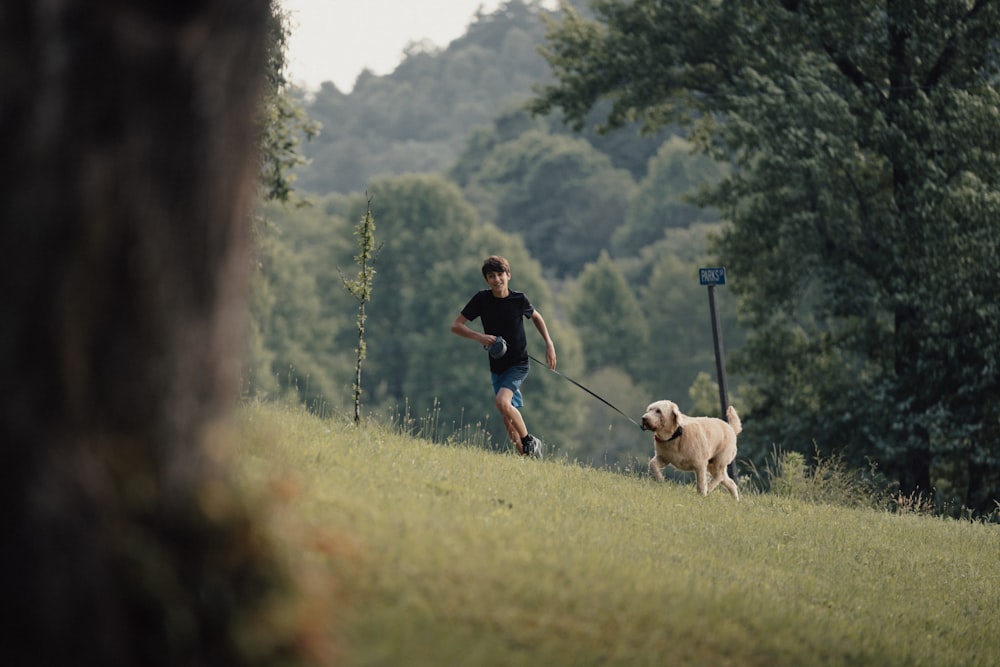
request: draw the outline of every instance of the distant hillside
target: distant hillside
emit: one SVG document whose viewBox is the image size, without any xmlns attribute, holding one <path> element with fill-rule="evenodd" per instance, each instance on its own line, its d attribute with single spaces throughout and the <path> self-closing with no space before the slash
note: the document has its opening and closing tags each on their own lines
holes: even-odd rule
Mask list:
<svg viewBox="0 0 1000 667">
<path fill-rule="evenodd" d="M 445 173 L 454 164 L 474 128 L 491 125 L 497 118 L 520 107 L 532 93 L 532 86 L 550 78 L 548 65 L 537 50 L 544 42 L 546 27 L 542 16 L 553 15 L 536 0 L 511 0 L 491 14 L 484 14 L 471 24 L 466 33 L 442 50 L 430 50 L 418 44 L 412 45 L 404 61 L 390 75 L 361 74 L 352 92 L 347 95 L 328 82 L 305 105 L 308 116 L 322 124 L 321 134 L 303 149 L 310 163 L 297 171 L 297 187 L 314 194 L 362 192 L 375 176 L 411 173 Z M 622 130 L 608 137 L 586 136 L 592 145 L 609 156 L 617 167 L 629 170 L 634 178 L 640 179 L 648 161 L 663 141 L 664 133 L 648 138 L 633 130 Z M 557 118 L 546 120 L 553 132 L 568 133 Z"/>
<path fill-rule="evenodd" d="M 305 190 L 318 194 L 361 191 L 373 176 L 414 172 L 443 173 L 460 152 L 465 139 L 474 127 L 489 123 L 499 110 L 521 104 L 529 94 L 532 84 L 545 78 L 548 66 L 535 48 L 543 41 L 545 30 L 538 3 L 514 1 L 472 23 L 466 34 L 441 51 L 426 51 L 414 46 L 399 67 L 386 77 L 363 73 L 351 94 L 344 94 L 328 82 L 305 107 L 311 118 L 322 123 L 322 133 L 304 150 L 312 164 L 300 170 L 298 185 Z"/>
</svg>

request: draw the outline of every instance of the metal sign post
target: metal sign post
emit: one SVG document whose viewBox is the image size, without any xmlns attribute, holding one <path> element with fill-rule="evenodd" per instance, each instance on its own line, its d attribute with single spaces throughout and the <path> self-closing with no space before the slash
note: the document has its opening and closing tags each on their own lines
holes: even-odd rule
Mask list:
<svg viewBox="0 0 1000 667">
<path fill-rule="evenodd" d="M 728 392 L 722 336 L 719 320 L 719 313 L 715 293 L 716 285 L 726 285 L 726 272 L 725 267 L 707 267 L 699 269 L 699 279 L 700 285 L 708 287 L 709 304 L 711 319 L 719 394 L 722 419 L 727 420 Z M 735 479 L 735 460 L 730 466 L 729 475 Z"/>
</svg>

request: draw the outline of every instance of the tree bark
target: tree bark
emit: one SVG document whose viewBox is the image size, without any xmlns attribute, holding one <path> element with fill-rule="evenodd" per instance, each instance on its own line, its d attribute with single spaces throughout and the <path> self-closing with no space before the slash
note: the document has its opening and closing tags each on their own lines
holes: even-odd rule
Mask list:
<svg viewBox="0 0 1000 667">
<path fill-rule="evenodd" d="M 0 282 L 5 296 L 0 326 L 0 440 L 5 456 L 0 483 L 5 520 L 0 573 L 9 618 L 4 660 L 16 665 L 247 664 L 265 659 L 248 657 L 234 636 L 237 614 L 250 615 L 281 577 L 227 475 L 220 449 L 232 436 L 228 421 L 238 382 L 243 335 L 244 292 L 248 275 L 248 209 L 255 186 L 256 121 L 265 57 L 269 0 L 185 0 L 157 2 L 9 0 L 0 11 L 0 238 Z"/>
</svg>

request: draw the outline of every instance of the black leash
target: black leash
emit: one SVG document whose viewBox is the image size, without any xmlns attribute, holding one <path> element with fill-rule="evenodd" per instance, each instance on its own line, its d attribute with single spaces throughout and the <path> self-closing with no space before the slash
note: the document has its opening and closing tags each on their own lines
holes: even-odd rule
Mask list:
<svg viewBox="0 0 1000 667">
<path fill-rule="evenodd" d="M 551 371 L 553 373 L 572 383 L 592 396 L 596 398 L 623 416 L 636 426 L 642 428 L 638 423 L 618 408 L 603 398 L 566 375 L 564 375 L 551 368 L 545 363 L 528 354 L 529 359 Z"/>
</svg>

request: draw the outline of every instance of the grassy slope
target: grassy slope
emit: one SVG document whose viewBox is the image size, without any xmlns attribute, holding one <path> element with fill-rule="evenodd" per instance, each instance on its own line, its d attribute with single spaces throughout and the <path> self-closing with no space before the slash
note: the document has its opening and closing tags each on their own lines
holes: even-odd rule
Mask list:
<svg viewBox="0 0 1000 667">
<path fill-rule="evenodd" d="M 314 573 L 309 595 L 333 595 L 341 612 L 334 632 L 350 665 L 554 665 L 994 665 L 1000 653 L 1000 531 L 996 526 L 828 507 L 746 493 L 738 505 L 721 490 L 701 499 L 690 485 L 662 484 L 555 461 L 529 461 L 465 446 L 433 445 L 380 428 L 323 421 L 289 410 L 252 406 L 243 410 L 238 467 L 251 486 L 282 490 L 289 499 L 274 515 L 276 532 L 284 538 L 294 568 Z"/>
</svg>

